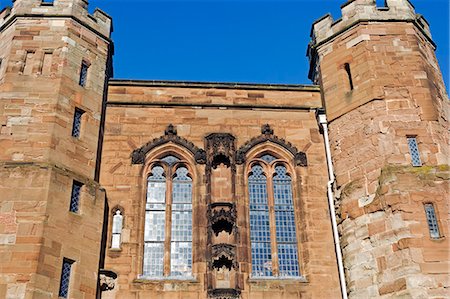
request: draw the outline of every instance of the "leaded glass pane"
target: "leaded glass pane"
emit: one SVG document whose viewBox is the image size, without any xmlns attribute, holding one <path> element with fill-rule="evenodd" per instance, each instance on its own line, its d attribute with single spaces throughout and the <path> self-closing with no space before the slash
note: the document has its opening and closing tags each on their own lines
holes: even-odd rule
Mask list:
<svg viewBox="0 0 450 299">
<path fill-rule="evenodd" d="M 272 276 L 272 265 L 270 241 L 270 232 L 269 213 L 267 197 L 267 185 L 266 178 L 260 165 L 256 165 L 252 167 L 252 172 L 249 178 L 250 215 L 250 233 L 252 256 L 252 273 L 253 277 Z"/>
<path fill-rule="evenodd" d="M 89 65 L 85 62 L 83 60 L 81 67 L 80 74 L 79 85 L 84 87 L 85 86 L 87 81 L 87 77 Z"/>
<path fill-rule="evenodd" d="M 75 108 L 73 123 L 72 132 L 72 136 L 78 138 L 80 137 L 81 127 L 81 122 L 84 111 L 78 108 Z"/>
<path fill-rule="evenodd" d="M 292 184 L 290 176 L 287 173 L 286 167 L 280 165 L 275 167 L 275 174 L 273 179 L 274 191 L 274 202 L 276 229 L 276 235 L 280 276 L 299 276 L 299 269 L 297 251 L 297 242 L 295 218 L 292 191 Z"/>
<path fill-rule="evenodd" d="M 279 276 L 299 276 L 299 268 L 298 263 L 297 248 L 296 244 L 278 244 L 278 248 L 279 270 Z"/>
<path fill-rule="evenodd" d="M 147 199 L 146 210 L 165 210 L 166 183 L 166 179 L 164 176 L 164 170 L 161 166 L 157 166 L 152 169 L 152 173 L 148 178 Z"/>
<path fill-rule="evenodd" d="M 410 154 L 413 166 L 420 166 L 422 165 L 420 157 L 420 155 L 417 143 L 416 137 L 407 137 L 407 138 L 409 149 Z"/>
<path fill-rule="evenodd" d="M 66 298 L 68 297 L 69 286 L 70 284 L 70 279 L 71 267 L 73 263 L 73 261 L 64 258 L 62 267 L 60 285 L 59 293 L 59 297 Z"/>
<path fill-rule="evenodd" d="M 146 243 L 144 246 L 144 252 L 143 271 L 143 275 L 149 277 L 163 277 L 164 243 Z"/>
<path fill-rule="evenodd" d="M 270 164 L 273 161 L 277 159 L 277 158 L 269 154 L 266 154 L 262 156 L 259 158 Z"/>
<path fill-rule="evenodd" d="M 71 198 L 69 210 L 72 212 L 77 213 L 79 210 L 80 199 L 81 189 L 83 185 L 82 183 L 75 181 L 73 181 L 71 196 Z"/>
<path fill-rule="evenodd" d="M 434 239 L 440 238 L 440 234 L 436 215 L 435 210 L 433 204 L 425 204 L 425 209 L 427 221 L 429 228 L 430 237 Z"/>
<path fill-rule="evenodd" d="M 184 167 L 180 167 L 176 171 L 173 181 L 172 200 L 172 225 L 171 260 L 171 276 L 191 276 L 192 259 L 192 180 L 188 175 L 188 169 Z"/>
<path fill-rule="evenodd" d="M 191 276 L 192 272 L 192 242 L 171 242 L 171 276 L 185 276 L 183 277 Z"/>
<path fill-rule="evenodd" d="M 146 211 L 145 228 L 145 232 L 144 241 L 164 241 L 165 237 L 165 211 Z"/>
<path fill-rule="evenodd" d="M 271 247 L 270 243 L 260 243 L 254 242 L 251 244 L 252 262 L 252 277 L 261 277 L 272 276 L 272 262 Z"/>
</svg>

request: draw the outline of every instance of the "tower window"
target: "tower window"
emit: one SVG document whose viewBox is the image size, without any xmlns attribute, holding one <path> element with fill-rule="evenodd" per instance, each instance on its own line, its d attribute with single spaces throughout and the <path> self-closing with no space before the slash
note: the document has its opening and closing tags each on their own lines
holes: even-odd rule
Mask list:
<svg viewBox="0 0 450 299">
<path fill-rule="evenodd" d="M 344 68 L 347 74 L 348 84 L 350 90 L 353 90 L 354 88 L 352 77 L 352 76 L 349 63 L 345 63 L 344 66 Z"/>
<path fill-rule="evenodd" d="M 429 229 L 430 237 L 433 239 L 438 239 L 440 238 L 440 234 L 436 215 L 435 211 L 434 206 L 432 203 L 428 203 L 424 205 L 425 209 L 426 216 Z"/>
<path fill-rule="evenodd" d="M 25 75 L 31 75 L 33 70 L 33 65 L 34 51 L 27 51 L 25 56 L 22 72 Z"/>
<path fill-rule="evenodd" d="M 83 60 L 81 66 L 80 74 L 79 83 L 80 86 L 85 87 L 86 85 L 88 73 L 89 65 L 89 63 Z"/>
<path fill-rule="evenodd" d="M 61 275 L 60 282 L 59 297 L 62 298 L 68 298 L 70 281 L 71 268 L 74 261 L 66 258 L 64 258 L 63 261 Z"/>
<path fill-rule="evenodd" d="M 79 108 L 75 108 L 73 123 L 72 134 L 72 136 L 78 138 L 80 137 L 81 127 L 82 115 L 86 112 Z"/>
<path fill-rule="evenodd" d="M 422 166 L 421 160 L 416 138 L 415 136 L 408 136 L 407 139 L 409 150 L 411 158 L 412 166 Z"/>
<path fill-rule="evenodd" d="M 79 182 L 74 180 L 73 182 L 71 196 L 70 207 L 69 209 L 71 212 L 78 213 L 79 209 L 80 200 L 81 190 L 82 186 L 83 188 L 83 184 Z"/>
</svg>

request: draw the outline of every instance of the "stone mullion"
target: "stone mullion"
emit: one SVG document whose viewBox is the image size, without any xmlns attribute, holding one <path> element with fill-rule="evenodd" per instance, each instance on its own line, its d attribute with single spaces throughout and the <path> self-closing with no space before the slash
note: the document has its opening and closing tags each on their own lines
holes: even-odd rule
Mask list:
<svg viewBox="0 0 450 299">
<path fill-rule="evenodd" d="M 266 189 L 268 199 L 269 211 L 270 236 L 271 243 L 272 263 L 272 276 L 279 276 L 278 261 L 277 247 L 276 238 L 276 225 L 274 205 L 273 183 L 272 178 L 273 174 L 272 171 L 266 171 L 267 191 Z"/>
<path fill-rule="evenodd" d="M 166 213 L 165 230 L 164 253 L 164 276 L 170 276 L 171 262 L 171 239 L 172 217 L 172 188 L 173 184 L 172 179 L 172 171 L 169 171 L 166 181 Z"/>
</svg>

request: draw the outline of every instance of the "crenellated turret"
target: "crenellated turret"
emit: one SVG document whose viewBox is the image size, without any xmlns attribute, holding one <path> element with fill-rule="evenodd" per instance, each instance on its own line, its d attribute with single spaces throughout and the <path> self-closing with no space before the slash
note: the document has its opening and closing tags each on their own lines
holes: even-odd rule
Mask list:
<svg viewBox="0 0 450 299">
<path fill-rule="evenodd" d="M 9 219 L 14 225 L 6 229 L 0 225 L 0 235 L 7 233 L 11 238 L 7 246 L 0 246 L 0 255 L 7 256 L 2 261 L 0 272 L 1 289 L 8 290 L 5 298 L 93 298 L 100 290 L 96 278 L 102 265 L 100 254 L 105 193 L 98 183 L 102 134 L 102 120 L 104 108 L 106 84 L 112 73 L 112 43 L 110 36 L 112 25 L 110 17 L 98 9 L 92 16 L 88 13 L 86 1 L 74 0 L 15 0 L 12 9 L 6 8 L 0 14 L 0 186 L 1 201 L 0 219 Z"/>
<path fill-rule="evenodd" d="M 448 234 L 446 192 L 444 186 L 449 181 L 440 172 L 448 169 L 448 143 L 447 124 L 448 99 L 434 52 L 435 48 L 427 21 L 415 12 L 413 5 L 408 0 L 388 0 L 385 7 L 377 7 L 374 0 L 352 0 L 341 6 L 342 18 L 334 21 L 329 14 L 313 23 L 308 54 L 310 61 L 309 78 L 321 86 L 324 106 L 327 114 L 331 149 L 334 168 L 336 202 L 347 283 L 350 298 L 376 298 L 382 296 L 424 298 L 443 295 L 447 286 L 440 275 L 427 269 L 448 265 L 448 259 L 435 260 L 427 252 L 449 253 L 444 236 Z M 429 227 L 429 223 L 435 223 L 434 231 Z"/>
</svg>

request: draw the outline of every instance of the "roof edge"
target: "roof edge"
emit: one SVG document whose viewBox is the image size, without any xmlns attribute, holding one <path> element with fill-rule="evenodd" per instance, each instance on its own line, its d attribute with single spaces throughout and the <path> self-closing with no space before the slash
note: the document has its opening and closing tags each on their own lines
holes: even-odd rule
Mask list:
<svg viewBox="0 0 450 299">
<path fill-rule="evenodd" d="M 210 82 L 188 81 L 164 80 L 140 80 L 118 79 L 109 79 L 109 86 L 137 86 L 160 87 L 196 88 L 217 89 L 233 89 L 256 90 L 272 90 L 295 91 L 303 91 L 320 92 L 320 86 L 316 85 L 294 84 L 276 84 L 254 83 L 226 82 Z"/>
</svg>

